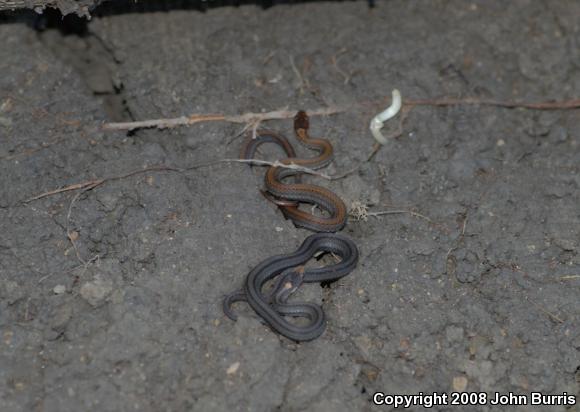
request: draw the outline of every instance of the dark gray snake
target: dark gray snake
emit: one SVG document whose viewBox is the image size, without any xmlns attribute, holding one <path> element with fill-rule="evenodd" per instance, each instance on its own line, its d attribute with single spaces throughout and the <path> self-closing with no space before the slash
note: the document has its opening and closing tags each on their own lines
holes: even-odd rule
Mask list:
<svg viewBox="0 0 580 412">
<path fill-rule="evenodd" d="M 297 341 L 306 341 L 314 339 L 322 334 L 326 325 L 325 316 L 321 307 L 315 304 L 302 302 L 291 304 L 287 302 L 288 298 L 302 283 L 325 282 L 337 280 L 350 273 L 356 266 L 358 259 L 358 250 L 353 241 L 341 234 L 318 233 L 308 237 L 294 253 L 270 257 L 251 270 L 247 276 L 243 288 L 226 296 L 223 303 L 224 313 L 233 320 L 238 319 L 231 309 L 233 303 L 239 301 L 246 301 L 259 316 L 273 329 L 285 337 Z M 340 262 L 328 266 L 313 268 L 303 266 L 320 252 L 332 253 L 340 258 Z M 287 320 L 286 317 L 301 317 L 309 319 L 307 324 L 299 326 Z M 271 291 L 267 293 L 263 290 L 266 282 L 279 276 Z"/>
</svg>

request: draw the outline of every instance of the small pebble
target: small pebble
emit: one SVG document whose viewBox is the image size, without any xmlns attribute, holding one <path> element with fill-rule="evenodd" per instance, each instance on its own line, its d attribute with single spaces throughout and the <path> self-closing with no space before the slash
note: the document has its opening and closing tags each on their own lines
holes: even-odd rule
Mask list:
<svg viewBox="0 0 580 412">
<path fill-rule="evenodd" d="M 466 388 L 468 383 L 468 379 L 464 376 L 457 376 L 453 378 L 453 390 L 457 392 L 464 392 Z"/>
<path fill-rule="evenodd" d="M 236 373 L 240 366 L 240 362 L 235 362 L 227 368 L 226 373 L 228 375 L 232 375 Z"/>
<path fill-rule="evenodd" d="M 66 287 L 63 285 L 56 285 L 53 289 L 54 294 L 59 295 L 60 295 L 66 292 Z"/>
</svg>

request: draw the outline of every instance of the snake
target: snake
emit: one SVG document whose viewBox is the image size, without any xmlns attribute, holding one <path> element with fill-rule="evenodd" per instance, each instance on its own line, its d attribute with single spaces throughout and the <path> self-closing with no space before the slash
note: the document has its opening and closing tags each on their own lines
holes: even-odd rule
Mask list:
<svg viewBox="0 0 580 412">
<path fill-rule="evenodd" d="M 357 265 L 359 253 L 357 248 L 353 241 L 341 234 L 321 233 L 316 233 L 307 237 L 295 252 L 288 254 L 273 256 L 263 261 L 251 270 L 246 277 L 243 288 L 235 291 L 225 297 L 223 303 L 224 313 L 233 320 L 238 319 L 231 309 L 232 303 L 245 300 L 270 328 L 289 339 L 299 342 L 312 340 L 320 336 L 326 328 L 326 321 L 324 312 L 319 305 L 304 302 L 288 303 L 288 299 L 298 288 L 303 283 L 326 282 L 337 280 L 349 274 Z M 340 262 L 326 266 L 313 268 L 305 266 L 307 262 L 322 252 L 331 253 L 340 258 Z M 289 321 L 285 317 L 300 317 L 308 319 L 306 325 L 298 325 Z M 266 293 L 263 289 L 266 283 L 279 276 L 271 291 Z"/>
<path fill-rule="evenodd" d="M 295 165 L 316 170 L 327 166 L 333 159 L 333 148 L 330 142 L 326 139 L 310 137 L 308 132 L 309 126 L 309 118 L 305 111 L 299 111 L 294 118 L 294 129 L 297 139 L 303 146 L 318 152 L 318 156 L 306 159 L 296 157 L 293 147 L 284 136 L 269 130 L 257 130 L 255 134 L 249 132 L 241 151 L 240 158 L 248 160 L 253 159 L 259 146 L 265 143 L 273 143 L 281 147 L 286 153 L 288 157 L 279 161 L 282 167 L 274 165 L 269 167 L 264 178 L 265 190 L 263 194 L 280 208 L 286 219 L 290 219 L 295 225 L 315 232 L 337 232 L 345 226 L 347 218 L 347 209 L 342 199 L 330 190 L 316 185 L 303 183 L 299 180 L 304 171 L 283 167 L 289 165 Z M 300 209 L 299 203 L 306 203 L 314 205 L 327 212 L 329 216 L 318 216 Z M 284 184 L 283 180 L 291 176 L 295 176 L 295 182 Z"/>
</svg>

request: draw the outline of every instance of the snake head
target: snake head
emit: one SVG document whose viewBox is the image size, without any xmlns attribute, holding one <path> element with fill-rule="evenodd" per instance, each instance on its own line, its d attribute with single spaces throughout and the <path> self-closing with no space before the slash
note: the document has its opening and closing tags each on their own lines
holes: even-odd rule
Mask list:
<svg viewBox="0 0 580 412">
<path fill-rule="evenodd" d="M 272 293 L 273 302 L 280 304 L 285 304 L 289 297 L 302 285 L 304 277 L 304 269 L 303 265 L 298 267 L 287 271 L 281 275 L 282 277 L 277 284 L 274 291 Z"/>
<path fill-rule="evenodd" d="M 300 287 L 303 282 L 304 277 L 305 267 L 306 266 L 302 265 L 297 267 L 293 270 L 287 274 L 287 278 L 286 280 L 287 284 L 289 282 L 292 286 L 293 290 L 295 290 L 299 287 Z"/>
<path fill-rule="evenodd" d="M 300 110 L 295 116 L 294 119 L 294 128 L 297 134 L 301 130 L 305 131 L 309 129 L 309 118 L 305 111 Z"/>
<path fill-rule="evenodd" d="M 285 292 L 289 295 L 293 293 L 302 285 L 304 277 L 304 268 L 305 267 L 301 266 L 286 274 L 283 281 L 282 288 L 288 292 Z"/>
</svg>

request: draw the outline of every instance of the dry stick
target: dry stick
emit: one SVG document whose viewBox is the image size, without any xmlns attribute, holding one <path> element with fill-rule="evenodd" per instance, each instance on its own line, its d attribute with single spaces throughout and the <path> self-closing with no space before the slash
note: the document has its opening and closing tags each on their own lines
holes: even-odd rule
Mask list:
<svg viewBox="0 0 580 412">
<path fill-rule="evenodd" d="M 139 128 L 170 128 L 179 126 L 190 125 L 201 122 L 218 121 L 223 121 L 237 123 L 249 123 L 259 121 L 293 118 L 296 110 L 278 110 L 265 113 L 249 113 L 230 116 L 222 114 L 194 114 L 177 118 L 166 118 L 132 122 L 114 123 L 105 123 L 102 128 L 107 131 L 120 130 L 133 130 Z M 551 102 L 538 102 L 534 103 L 466 98 L 467 99 L 406 99 L 402 105 L 407 107 L 424 106 L 434 106 L 439 107 L 461 105 L 483 105 L 507 108 L 523 108 L 535 110 L 564 110 L 580 108 L 580 99 Z M 308 111 L 309 116 L 328 115 L 344 112 L 351 107 L 361 106 L 370 104 L 375 105 L 384 105 L 384 100 L 379 102 L 359 102 L 346 107 L 333 106 Z"/>
<path fill-rule="evenodd" d="M 445 261 L 448 262 L 449 257 L 453 251 L 457 250 L 465 238 L 466 229 L 468 218 L 468 208 L 465 208 L 465 211 L 463 215 L 463 219 L 461 232 L 455 240 L 454 245 L 448 251 L 446 255 Z M 481 199 L 483 197 L 480 197 L 480 201 Z"/>
<path fill-rule="evenodd" d="M 267 120 L 284 119 L 293 118 L 297 111 L 291 111 L 284 109 L 265 113 L 247 113 L 240 115 L 234 115 L 230 116 L 218 114 L 204 115 L 194 114 L 188 117 L 168 118 L 131 122 L 113 123 L 107 123 L 103 124 L 102 129 L 106 131 L 123 130 L 132 130 L 140 128 L 157 128 L 161 129 L 194 124 L 199 122 L 222 121 L 237 123 L 252 124 L 261 122 Z M 345 112 L 347 107 L 330 106 L 330 107 L 317 109 L 308 112 L 309 116 L 319 116 L 328 115 Z"/>
<path fill-rule="evenodd" d="M 331 57 L 331 62 L 336 71 L 344 78 L 344 85 L 348 85 L 349 82 L 352 76 L 350 74 L 346 72 L 338 65 L 338 61 L 342 55 L 348 52 L 348 49 L 344 48 L 341 48 L 336 54 Z"/>
<path fill-rule="evenodd" d="M 426 221 L 430 224 L 437 228 L 441 231 L 447 234 L 449 233 L 449 229 L 447 227 L 440 223 L 435 222 L 430 218 L 426 216 L 416 212 L 409 210 L 390 210 L 392 211 L 371 212 L 367 213 L 367 217 L 368 216 L 378 217 L 383 215 L 398 214 L 408 214 L 414 217 L 422 219 Z"/>
<path fill-rule="evenodd" d="M 317 171 L 313 169 L 307 168 L 293 163 L 287 164 L 282 163 L 279 161 L 274 161 L 274 162 L 256 159 L 223 159 L 216 162 L 245 163 L 259 165 L 264 165 L 283 168 L 288 169 L 296 170 L 305 173 L 318 176 L 330 180 L 331 180 L 335 177 Z"/>
<path fill-rule="evenodd" d="M 97 179 L 80 183 L 74 184 L 57 189 L 47 192 L 41 194 L 28 199 L 23 202 L 28 203 L 42 198 L 61 193 L 71 191 L 77 190 L 85 188 L 91 189 L 98 186 L 106 181 L 106 179 Z"/>
<path fill-rule="evenodd" d="M 92 189 L 95 186 L 89 187 L 84 190 L 77 193 L 73 198 L 70 203 L 68 210 L 66 221 L 66 225 L 67 237 L 71 243 L 74 249 L 77 258 L 83 265 L 87 265 L 87 262 L 80 256 L 80 252 L 77 246 L 76 241 L 78 237 L 78 232 L 72 232 L 70 229 L 70 223 L 72 211 L 73 206 L 77 199 L 85 192 Z"/>
<path fill-rule="evenodd" d="M 559 278 L 561 280 L 567 280 L 580 279 L 580 275 L 567 275 Z"/>
<path fill-rule="evenodd" d="M 403 103 L 404 106 L 436 106 L 441 107 L 445 106 L 466 105 L 477 105 L 494 106 L 506 108 L 523 108 L 537 110 L 563 110 L 580 108 L 580 99 L 564 101 L 544 102 L 536 102 L 532 103 L 512 101 L 502 101 L 487 99 L 464 98 L 466 99 L 416 99 L 418 100 L 406 99 Z"/>
<path fill-rule="evenodd" d="M 22 203 L 27 203 L 64 192 L 73 191 L 83 189 L 87 191 L 91 190 L 109 181 L 119 180 L 140 174 L 152 171 L 182 171 L 188 169 L 180 169 L 163 165 L 156 165 L 137 170 L 121 175 L 98 179 L 91 180 L 70 185 L 57 189 L 42 193 L 26 200 Z"/>
<path fill-rule="evenodd" d="M 416 217 L 421 218 L 427 221 L 432 224 L 436 224 L 430 218 L 424 215 L 408 210 L 389 210 L 391 211 L 369 212 L 367 213 L 367 217 L 368 216 L 378 217 L 383 215 L 398 214 L 409 214 Z"/>
<path fill-rule="evenodd" d="M 532 304 L 541 311 L 547 315 L 558 323 L 564 323 L 565 321 L 539 304 L 534 301 L 527 296 L 525 296 L 525 299 Z"/>
<path fill-rule="evenodd" d="M 79 235 L 77 231 L 71 231 L 70 227 L 72 211 L 74 204 L 82 194 L 92 189 L 97 186 L 90 186 L 85 188 L 74 196 L 69 206 L 67 215 L 66 224 L 67 237 L 71 243 L 75 251 L 76 257 L 80 262 L 83 269 L 81 276 L 82 277 L 90 264 L 98 259 L 100 255 L 96 254 L 87 261 L 82 258 L 76 241 Z"/>
<path fill-rule="evenodd" d="M 62 142 L 71 138 L 73 136 L 63 137 L 59 138 L 47 143 L 41 143 L 39 146 L 21 151 L 13 154 L 0 157 L 0 160 L 12 160 L 17 158 L 21 156 L 26 156 L 30 155 L 54 145 L 58 144 Z"/>
<path fill-rule="evenodd" d="M 293 56 L 289 56 L 289 60 L 293 71 L 296 75 L 298 78 L 300 82 L 300 94 L 304 94 L 305 90 L 310 86 L 307 80 L 306 81 L 302 74 L 298 69 L 295 63 Z"/>
<path fill-rule="evenodd" d="M 368 212 L 368 207 L 360 202 L 355 202 L 351 207 L 350 215 L 356 220 L 362 220 L 366 221 L 369 216 L 377 218 L 384 215 L 403 214 L 408 214 L 414 217 L 422 219 L 426 221 L 433 226 L 448 234 L 450 230 L 442 224 L 434 221 L 429 217 L 409 209 L 400 209 L 383 211 L 375 212 Z"/>
<path fill-rule="evenodd" d="M 151 128 L 155 127 L 160 129 L 178 127 L 176 126 L 190 125 L 201 122 L 216 121 L 226 121 L 226 115 L 214 114 L 209 115 L 198 115 L 184 116 L 177 118 L 172 118 L 156 119 L 133 122 L 105 123 L 103 126 L 103 130 L 133 130 L 139 128 Z"/>
<path fill-rule="evenodd" d="M 272 166 L 300 171 L 300 172 L 307 173 L 331 180 L 333 177 L 309 168 L 304 167 L 294 164 L 284 164 L 278 161 L 272 162 L 255 159 L 220 159 L 201 163 L 183 168 L 179 168 L 165 165 L 156 165 L 137 170 L 121 175 L 87 181 L 70 185 L 57 189 L 45 192 L 27 199 L 22 203 L 27 203 L 61 193 L 84 189 L 79 195 L 85 192 L 93 189 L 103 184 L 111 181 L 123 179 L 148 172 L 161 171 L 183 172 L 214 165 L 222 163 L 241 163 Z"/>
</svg>

